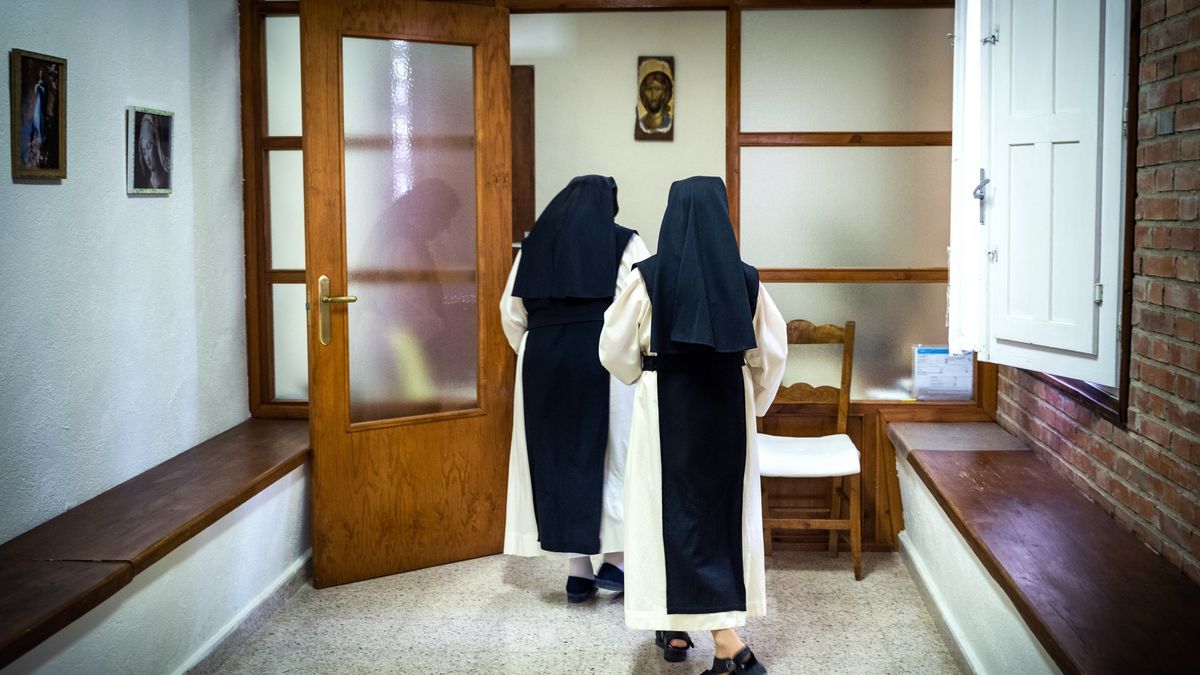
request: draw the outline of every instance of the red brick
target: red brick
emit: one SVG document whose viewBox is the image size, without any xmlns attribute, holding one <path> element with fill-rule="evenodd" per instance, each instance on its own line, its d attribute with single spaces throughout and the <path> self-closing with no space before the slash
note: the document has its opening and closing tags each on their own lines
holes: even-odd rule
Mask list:
<svg viewBox="0 0 1200 675">
<path fill-rule="evenodd" d="M 1135 226 L 1135 245 L 1140 248 L 1159 249 L 1169 248 L 1170 243 L 1170 231 L 1166 228 L 1152 224 L 1146 223 L 1140 223 Z"/>
<path fill-rule="evenodd" d="M 1177 190 L 1191 190 L 1200 189 L 1200 166 L 1194 165 L 1185 165 L 1179 167 L 1174 170 L 1173 179 L 1173 188 Z"/>
<path fill-rule="evenodd" d="M 1165 0 L 1149 0 L 1143 3 L 1141 10 L 1140 25 L 1145 29 L 1153 24 L 1162 20 L 1165 16 Z M 1142 30 L 1144 35 L 1146 30 Z"/>
<path fill-rule="evenodd" d="M 1171 191 L 1175 189 L 1174 180 L 1174 170 L 1170 167 L 1159 167 L 1155 169 L 1155 175 L 1154 186 L 1156 191 L 1161 192 Z"/>
<path fill-rule="evenodd" d="M 1163 303 L 1167 306 L 1194 312 L 1200 312 L 1200 289 L 1193 285 L 1178 283 L 1167 283 L 1165 287 Z"/>
<path fill-rule="evenodd" d="M 1138 274 L 1150 276 L 1163 277 L 1174 277 L 1176 273 L 1175 257 L 1171 255 L 1151 254 L 1143 254 L 1139 257 Z"/>
<path fill-rule="evenodd" d="M 1179 220 L 1180 198 L 1172 196 L 1170 197 L 1149 197 L 1139 198 L 1136 203 L 1137 214 L 1139 218 L 1147 220 Z"/>
<path fill-rule="evenodd" d="M 1158 79 L 1157 74 L 1157 68 L 1155 63 L 1151 62 L 1142 62 L 1139 66 L 1139 84 L 1146 84 L 1154 81 Z"/>
<path fill-rule="evenodd" d="M 1169 247 L 1177 250 L 1188 251 L 1193 251 L 1200 250 L 1200 229 L 1188 227 L 1171 228 L 1170 235 Z"/>
<path fill-rule="evenodd" d="M 1181 74 L 1194 71 L 1200 68 L 1200 47 L 1192 47 L 1179 52 L 1175 56 L 1174 73 Z"/>
<path fill-rule="evenodd" d="M 1179 81 L 1170 81 L 1166 82 L 1156 83 L 1142 88 L 1146 95 L 1146 102 L 1148 110 L 1152 110 L 1178 104 L 1181 100 L 1181 85 Z"/>
<path fill-rule="evenodd" d="M 1177 15 L 1197 6 L 1197 0 L 1166 0 L 1165 16 L 1169 17 Z"/>
<path fill-rule="evenodd" d="M 1182 570 L 1185 576 L 1195 583 L 1200 585 L 1200 563 L 1193 560 L 1181 560 L 1179 566 Z"/>
<path fill-rule="evenodd" d="M 1174 374 L 1167 368 L 1147 361 L 1141 360 L 1139 381 L 1166 391 L 1170 391 L 1174 381 Z M 1122 438 L 1117 437 L 1118 446 L 1129 451 L 1121 442 Z"/>
<path fill-rule="evenodd" d="M 1159 458 L 1163 471 L 1164 477 L 1174 482 L 1193 493 L 1200 489 L 1200 469 L 1188 463 L 1180 461 L 1173 453 L 1159 453 Z"/>
<path fill-rule="evenodd" d="M 1135 306 L 1133 313 L 1133 325 L 1143 330 L 1162 334 L 1171 335 L 1174 327 L 1174 321 L 1171 315 L 1162 310 L 1144 306 Z"/>
<path fill-rule="evenodd" d="M 1200 378 L 1196 375 L 1190 375 L 1179 373 L 1175 375 L 1174 382 L 1171 390 L 1174 394 L 1182 399 L 1196 403 L 1199 397 L 1197 395 L 1200 390 Z M 1197 458 L 1197 462 L 1200 462 L 1200 458 Z"/>
<path fill-rule="evenodd" d="M 1155 25 L 1142 33 L 1147 36 L 1146 46 L 1148 53 L 1159 51 L 1186 42 L 1190 34 L 1190 26 L 1186 16 L 1175 19 Z"/>
<path fill-rule="evenodd" d="M 1169 343 L 1170 357 L 1170 363 L 1193 372 L 1200 372 L 1200 350 L 1187 345 Z"/>
<path fill-rule="evenodd" d="M 1152 338 L 1147 333 L 1137 332 L 1132 336 L 1132 353 L 1142 356 L 1164 363 L 1168 363 L 1171 357 L 1169 343 L 1160 338 Z"/>
<path fill-rule="evenodd" d="M 1176 278 L 1185 281 L 1195 281 L 1200 280 L 1200 259 L 1196 258 L 1181 258 L 1177 259 L 1175 264 L 1176 270 Z"/>
<path fill-rule="evenodd" d="M 1200 411 L 1196 406 L 1183 404 L 1177 402 L 1173 402 L 1166 407 L 1166 418 L 1171 424 L 1194 433 L 1200 433 Z"/>
<path fill-rule="evenodd" d="M 1142 144 L 1138 148 L 1139 154 L 1144 153 L 1143 165 L 1147 166 L 1179 161 L 1181 147 L 1177 138 L 1169 138 L 1164 140 Z"/>
<path fill-rule="evenodd" d="M 1137 433 L 1159 445 L 1164 446 L 1169 446 L 1171 434 L 1170 428 L 1157 421 L 1150 416 L 1142 415 L 1138 419 Z"/>
<path fill-rule="evenodd" d="M 1193 15 L 1189 21 L 1189 37 L 1193 40 L 1200 39 L 1200 15 Z"/>
<path fill-rule="evenodd" d="M 1135 388 L 1133 396 L 1133 403 L 1139 409 L 1147 412 L 1161 419 L 1167 419 L 1168 411 L 1167 400 L 1162 396 L 1149 390 L 1142 388 Z"/>
<path fill-rule="evenodd" d="M 1196 318 L 1189 316 L 1177 316 L 1174 322 L 1174 334 L 1178 339 L 1192 342 L 1196 342 Z"/>
<path fill-rule="evenodd" d="M 1184 108 L 1180 108 L 1175 111 L 1175 118 L 1174 131 L 1185 131 L 1200 128 L 1200 107 L 1194 106 Z"/>
<path fill-rule="evenodd" d="M 1164 285 L 1161 281 L 1152 281 L 1148 284 L 1147 291 L 1147 301 L 1158 305 L 1162 304 L 1164 292 Z"/>
<path fill-rule="evenodd" d="M 1190 135 L 1180 141 L 1179 159 L 1185 161 L 1200 159 L 1200 136 Z M 1141 148 L 1139 148 L 1139 166 L 1142 165 L 1141 160 L 1142 159 Z"/>
<path fill-rule="evenodd" d="M 1193 221 L 1200 217 L 1200 198 L 1194 197 L 1184 197 L 1179 199 L 1179 220 L 1184 221 Z"/>
<path fill-rule="evenodd" d="M 1172 452 L 1184 460 L 1196 465 L 1200 459 L 1195 453 L 1197 445 L 1182 434 L 1176 434 L 1172 440 Z"/>
<path fill-rule="evenodd" d="M 1154 184 L 1155 175 L 1157 170 L 1152 168 L 1139 168 L 1136 173 L 1136 190 L 1138 195 L 1143 195 L 1151 193 L 1155 191 Z"/>
<path fill-rule="evenodd" d="M 1155 138 L 1157 131 L 1157 125 L 1156 116 L 1152 115 L 1142 115 L 1138 121 L 1138 140 L 1145 140 Z"/>
<path fill-rule="evenodd" d="M 1188 102 L 1200 99 L 1200 77 L 1193 76 L 1181 80 L 1181 102 Z"/>
<path fill-rule="evenodd" d="M 1187 548 L 1192 537 L 1192 528 L 1178 520 L 1178 517 L 1159 509 L 1151 519 L 1163 534 L 1166 540 Z"/>
</svg>

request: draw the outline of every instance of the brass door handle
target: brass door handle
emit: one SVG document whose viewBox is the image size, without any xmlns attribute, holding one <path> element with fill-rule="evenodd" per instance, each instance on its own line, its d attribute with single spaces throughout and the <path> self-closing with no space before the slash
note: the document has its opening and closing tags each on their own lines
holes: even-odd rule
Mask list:
<svg viewBox="0 0 1200 675">
<path fill-rule="evenodd" d="M 331 322 L 330 305 L 335 304 L 349 304 L 357 301 L 357 296 L 330 296 L 330 279 L 325 275 L 321 275 L 318 279 L 319 319 L 319 337 L 321 345 L 329 345 L 331 341 Z"/>
</svg>

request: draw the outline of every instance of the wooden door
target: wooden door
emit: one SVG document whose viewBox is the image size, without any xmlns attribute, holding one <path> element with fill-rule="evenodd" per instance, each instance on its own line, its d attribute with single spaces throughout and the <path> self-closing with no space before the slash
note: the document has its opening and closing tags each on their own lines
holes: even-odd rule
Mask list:
<svg viewBox="0 0 1200 675">
<path fill-rule="evenodd" d="M 502 547 L 514 363 L 499 323 L 497 306 L 511 259 L 509 50 L 507 11 L 488 7 L 407 0 L 305 0 L 301 7 L 309 339 L 315 584 L 321 587 L 495 553 Z"/>
</svg>

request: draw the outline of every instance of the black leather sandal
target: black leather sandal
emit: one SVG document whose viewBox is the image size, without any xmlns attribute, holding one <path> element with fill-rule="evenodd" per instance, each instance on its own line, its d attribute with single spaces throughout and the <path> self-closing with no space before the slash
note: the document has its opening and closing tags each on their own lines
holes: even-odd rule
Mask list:
<svg viewBox="0 0 1200 675">
<path fill-rule="evenodd" d="M 714 658 L 711 668 L 702 672 L 701 675 L 767 675 L 767 670 L 755 657 L 749 647 L 745 647 L 732 658 Z"/>
<path fill-rule="evenodd" d="M 687 650 L 695 646 L 688 633 L 683 631 L 655 631 L 655 638 L 656 645 L 664 650 L 664 660 L 671 662 L 681 662 L 687 659 Z M 682 640 L 686 642 L 686 646 L 682 647 L 675 646 L 670 643 L 674 640 Z"/>
</svg>

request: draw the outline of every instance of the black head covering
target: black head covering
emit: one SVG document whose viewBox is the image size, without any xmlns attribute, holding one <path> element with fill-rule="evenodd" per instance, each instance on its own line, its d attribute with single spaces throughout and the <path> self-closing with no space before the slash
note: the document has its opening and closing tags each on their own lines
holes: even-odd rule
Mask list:
<svg viewBox="0 0 1200 675">
<path fill-rule="evenodd" d="M 757 298 L 757 270 L 741 261 L 729 216 L 726 190 L 723 181 L 716 177 L 692 177 L 672 184 L 660 232 L 656 256 L 637 266 L 648 278 L 653 308 L 651 347 L 657 353 L 675 352 L 682 344 L 707 347 L 719 352 L 737 352 L 756 347 L 750 298 Z"/>
<path fill-rule="evenodd" d="M 613 297 L 620 251 L 616 250 L 618 239 L 615 235 L 618 228 L 614 220 L 617 210 L 617 189 L 614 179 L 605 176 L 587 175 L 574 178 L 550 202 L 537 220 L 531 233 L 522 244 L 522 259 L 514 284 L 513 295 L 524 299 L 559 298 L 599 299 Z"/>
</svg>

